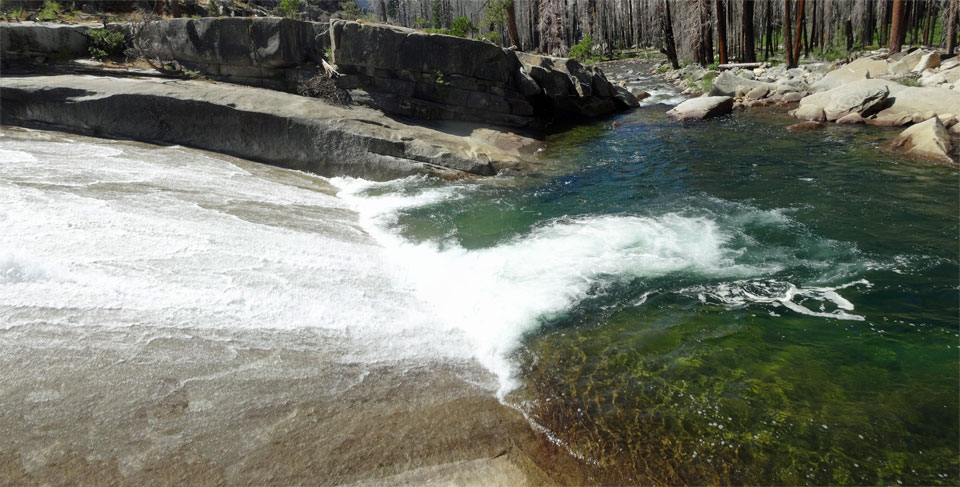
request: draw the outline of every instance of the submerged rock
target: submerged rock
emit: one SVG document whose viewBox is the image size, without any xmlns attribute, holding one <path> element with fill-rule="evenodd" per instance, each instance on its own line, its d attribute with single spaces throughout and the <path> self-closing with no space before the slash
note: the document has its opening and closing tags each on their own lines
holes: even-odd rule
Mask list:
<svg viewBox="0 0 960 487">
<path fill-rule="evenodd" d="M 805 121 L 787 127 L 786 130 L 791 131 L 808 131 L 817 130 L 825 128 L 825 124 L 821 122 L 815 121 Z"/>
<path fill-rule="evenodd" d="M 953 148 L 947 130 L 939 118 L 935 117 L 913 126 L 903 131 L 892 143 L 892 147 L 903 150 L 908 154 L 945 162 L 954 162 L 950 154 Z"/>
<path fill-rule="evenodd" d="M 667 115 L 676 120 L 700 120 L 723 115 L 728 114 L 732 111 L 734 101 L 732 97 L 726 96 L 705 96 L 687 100 L 683 102 L 667 112 Z"/>
</svg>

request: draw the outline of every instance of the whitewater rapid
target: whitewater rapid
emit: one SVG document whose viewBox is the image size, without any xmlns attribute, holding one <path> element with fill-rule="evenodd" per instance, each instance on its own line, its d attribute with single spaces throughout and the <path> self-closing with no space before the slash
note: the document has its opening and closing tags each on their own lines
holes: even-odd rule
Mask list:
<svg viewBox="0 0 960 487">
<path fill-rule="evenodd" d="M 179 147 L 159 147 L 38 132 L 3 131 L 0 146 L 0 327 L 8 328 L 38 324 L 236 329 L 322 329 L 356 343 L 349 359 L 371 363 L 413 359 L 476 360 L 498 376 L 500 398 L 517 385 L 511 354 L 547 320 L 568 313 L 579 303 L 619 282 L 684 272 L 723 284 L 676 292 L 697 294 L 703 300 L 734 306 L 769 303 L 814 316 L 856 320 L 852 305 L 831 288 L 800 289 L 789 284 L 754 280 L 781 270 L 782 262 L 739 263 L 733 234 L 712 217 L 675 213 L 647 216 L 590 215 L 546 220 L 526 233 L 483 249 L 465 249 L 454 240 L 416 243 L 405 239 L 395 228 L 400 212 L 469 196 L 481 183 L 424 184 L 420 177 L 382 183 L 349 178 L 327 179 Z M 795 297 L 833 303 L 836 310 L 812 310 L 794 301 Z"/>
</svg>

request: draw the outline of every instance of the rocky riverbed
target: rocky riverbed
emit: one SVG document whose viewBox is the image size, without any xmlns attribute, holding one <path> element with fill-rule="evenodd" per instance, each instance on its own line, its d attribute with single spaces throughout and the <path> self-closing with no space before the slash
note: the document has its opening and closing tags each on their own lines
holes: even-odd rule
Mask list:
<svg viewBox="0 0 960 487">
<path fill-rule="evenodd" d="M 893 127 L 914 125 L 888 144 L 888 148 L 902 151 L 912 157 L 943 162 L 956 162 L 956 140 L 960 135 L 960 59 L 942 59 L 941 53 L 933 50 L 914 49 L 888 56 L 886 50 L 865 52 L 850 61 L 812 62 L 790 69 L 781 64 L 762 63 L 758 66 L 717 71 L 690 64 L 678 70 L 671 70 L 666 63 L 647 60 L 613 61 L 601 64 L 610 79 L 625 86 L 636 86 L 650 76 L 658 76 L 675 85 L 682 94 L 692 98 L 679 104 L 670 114 L 678 120 L 695 120 L 727 114 L 734 110 L 761 107 L 781 107 L 800 120 L 793 130 L 814 130 L 824 128 L 824 123 L 859 124 Z"/>
</svg>

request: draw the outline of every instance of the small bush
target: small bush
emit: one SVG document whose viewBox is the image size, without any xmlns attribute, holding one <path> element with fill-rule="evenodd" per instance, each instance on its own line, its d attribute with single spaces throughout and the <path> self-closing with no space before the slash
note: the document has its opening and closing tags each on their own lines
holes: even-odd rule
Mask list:
<svg viewBox="0 0 960 487">
<path fill-rule="evenodd" d="M 918 79 L 910 78 L 902 78 L 897 80 L 900 84 L 905 86 L 912 87 L 921 87 L 923 86 Z"/>
<path fill-rule="evenodd" d="M 297 95 L 316 98 L 324 100 L 335 105 L 346 106 L 353 102 L 350 96 L 345 90 L 338 87 L 333 79 L 329 78 L 323 74 L 319 74 L 315 76 L 299 83 L 297 89 Z"/>
<path fill-rule="evenodd" d="M 89 52 L 96 59 L 101 60 L 110 57 L 117 57 L 124 55 L 127 45 L 125 37 L 122 32 L 114 32 L 103 29 L 95 29 L 87 32 L 90 41 Z"/>
<path fill-rule="evenodd" d="M 487 40 L 496 44 L 500 42 L 500 36 L 498 32 L 494 31 L 489 31 L 480 38 Z"/>
<path fill-rule="evenodd" d="M 707 72 L 700 81 L 697 87 L 701 92 L 706 93 L 711 90 L 713 85 L 713 81 L 718 74 L 715 72 Z"/>
<path fill-rule="evenodd" d="M 424 29 L 424 31 L 429 34 L 436 34 L 449 35 L 449 30 L 444 28 L 428 28 Z"/>
<path fill-rule="evenodd" d="M 570 48 L 569 54 L 569 58 L 577 60 L 582 62 L 587 60 L 590 56 L 593 50 L 594 42 L 590 35 L 585 35 L 582 40 Z"/>
<path fill-rule="evenodd" d="M 60 14 L 63 10 L 62 6 L 57 2 L 45 1 L 43 7 L 37 15 L 37 19 L 42 21 L 51 20 L 58 20 Z"/>
<path fill-rule="evenodd" d="M 453 21 L 449 30 L 450 35 L 458 37 L 466 37 L 468 36 L 477 30 L 470 20 L 470 19 L 464 16 L 460 16 Z"/>
<path fill-rule="evenodd" d="M 670 70 L 670 67 L 668 66 L 661 66 L 657 69 L 658 73 L 665 73 Z"/>
<path fill-rule="evenodd" d="M 280 11 L 281 16 L 287 18 L 294 18 L 298 15 L 300 6 L 299 4 L 299 0 L 281 0 L 281 1 L 278 7 Z"/>
</svg>

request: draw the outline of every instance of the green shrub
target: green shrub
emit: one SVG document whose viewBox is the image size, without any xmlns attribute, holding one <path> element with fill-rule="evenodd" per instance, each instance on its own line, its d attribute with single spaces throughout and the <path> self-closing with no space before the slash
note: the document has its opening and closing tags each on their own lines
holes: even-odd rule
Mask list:
<svg viewBox="0 0 960 487">
<path fill-rule="evenodd" d="M 59 16 L 59 13 L 63 11 L 62 6 L 57 2 L 45 1 L 42 9 L 37 15 L 37 20 L 58 20 Z"/>
<path fill-rule="evenodd" d="M 470 20 L 470 19 L 464 16 L 460 16 L 453 21 L 449 30 L 450 35 L 458 37 L 466 37 L 477 30 Z"/>
<path fill-rule="evenodd" d="M 902 85 L 912 87 L 919 87 L 923 86 L 918 79 L 910 78 L 902 78 L 897 81 Z"/>
<path fill-rule="evenodd" d="M 668 66 L 661 66 L 657 69 L 658 73 L 664 73 L 670 70 L 670 67 Z"/>
<path fill-rule="evenodd" d="M 286 18 L 293 18 L 297 16 L 299 12 L 299 0 L 281 0 L 279 7 L 281 15 Z"/>
<path fill-rule="evenodd" d="M 483 35 L 481 38 L 489 41 L 495 43 L 499 43 L 500 39 L 500 36 L 498 32 L 494 31 L 490 31 Z"/>
<path fill-rule="evenodd" d="M 446 81 L 441 71 L 435 69 L 434 73 L 434 83 L 437 93 L 440 98 L 446 98 L 450 88 L 450 83 Z"/>
<path fill-rule="evenodd" d="M 94 29 L 87 32 L 90 41 L 89 52 L 96 59 L 101 60 L 110 57 L 117 57 L 123 54 L 127 46 L 125 35 L 121 32 L 114 32 L 103 29 Z"/>
<path fill-rule="evenodd" d="M 429 34 L 436 34 L 449 35 L 449 30 L 444 28 L 428 28 L 424 29 L 424 31 Z"/>
<path fill-rule="evenodd" d="M 355 0 L 349 0 L 341 3 L 341 10 L 336 14 L 339 18 L 347 20 L 356 20 L 365 18 L 365 13 L 363 9 L 359 7 Z"/>
<path fill-rule="evenodd" d="M 587 60 L 587 58 L 591 55 L 594 43 L 590 35 L 585 35 L 581 41 L 571 47 L 568 55 L 570 59 L 575 59 L 582 62 Z"/>
<path fill-rule="evenodd" d="M 707 72 L 700 81 L 697 87 L 701 92 L 706 93 L 712 89 L 713 81 L 716 78 L 717 74 L 716 72 Z"/>
</svg>

